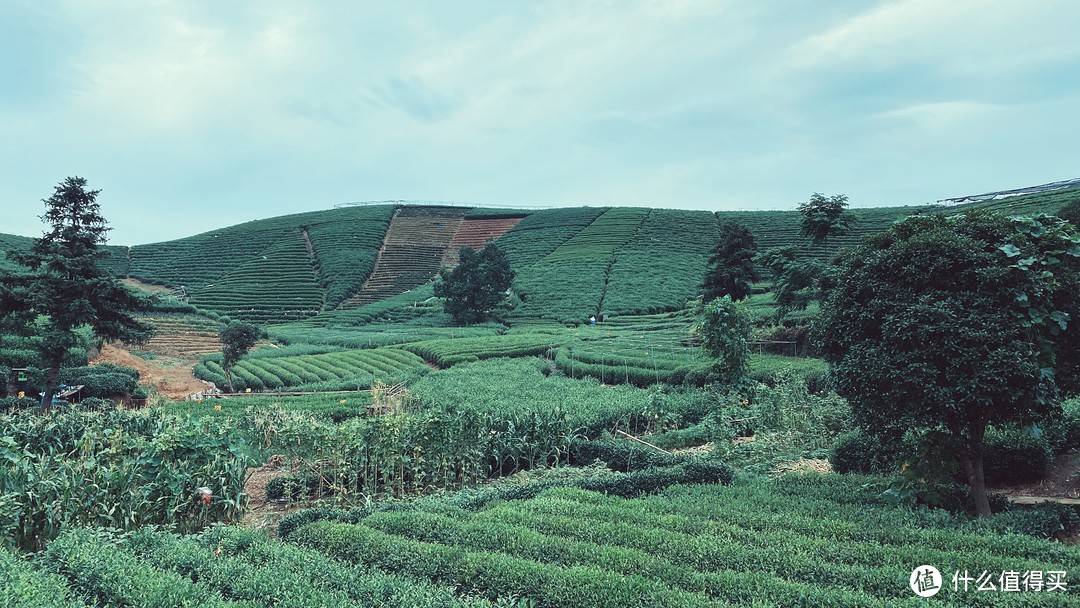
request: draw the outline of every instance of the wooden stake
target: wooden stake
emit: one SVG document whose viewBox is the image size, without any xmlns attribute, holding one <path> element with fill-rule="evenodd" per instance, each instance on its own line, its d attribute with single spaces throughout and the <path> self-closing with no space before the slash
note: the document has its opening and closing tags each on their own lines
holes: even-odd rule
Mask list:
<svg viewBox="0 0 1080 608">
<path fill-rule="evenodd" d="M 620 430 L 616 430 L 616 432 L 632 440 L 650 447 L 666 454 L 672 454 L 664 449 L 636 437 Z"/>
</svg>

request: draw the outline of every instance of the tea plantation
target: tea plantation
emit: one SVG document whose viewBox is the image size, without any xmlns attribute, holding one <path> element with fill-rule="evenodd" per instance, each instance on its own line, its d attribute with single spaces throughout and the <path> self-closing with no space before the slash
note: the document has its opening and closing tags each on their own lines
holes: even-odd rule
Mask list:
<svg viewBox="0 0 1080 608">
<path fill-rule="evenodd" d="M 1080 512 L 1066 501 L 1030 506 L 994 494 L 992 516 L 979 518 L 955 470 L 928 482 L 919 435 L 904 428 L 884 439 L 855 427 L 856 409 L 833 390 L 835 378 L 815 350 L 815 321 L 826 304 L 779 315 L 773 284 L 759 283 L 738 307 L 751 327 L 738 343 L 750 351 L 746 373 L 723 383 L 699 326 L 703 274 L 723 222 L 736 221 L 750 229 L 759 249 L 794 244 L 800 258 L 824 261 L 909 214 L 988 208 L 1017 213 L 1054 212 L 1080 195 L 1077 187 L 960 205 L 854 209 L 854 231 L 815 247 L 800 236 L 798 211 L 711 212 L 633 207 L 591 207 L 515 210 L 395 203 L 364 205 L 257 220 L 173 241 L 107 249 L 102 261 L 115 274 L 171 291 L 140 317 L 160 330 L 154 340 L 125 348 L 140 370 L 96 359 L 102 344 L 87 330 L 68 349 L 60 379 L 82 392 L 41 415 L 33 398 L 49 367 L 39 354 L 42 336 L 0 332 L 0 373 L 8 393 L 0 409 L 0 608 L 52 606 L 285 606 L 574 607 L 621 606 L 1080 606 Z M 987 434 L 987 476 L 1051 488 L 1080 454 L 1080 397 L 1061 394 L 1061 409 L 1049 423 L 992 425 Z M 458 326 L 433 293 L 439 264 L 456 264 L 460 247 L 491 243 L 503 248 L 516 278 L 484 322 Z M 217 333 L 232 320 L 255 322 L 263 337 L 227 371 Z M 168 366 L 215 386 L 178 403 L 154 394 Z M 912 592 L 912 572 L 927 564 L 943 575 L 938 595 L 924 600 Z M 27 250 L 30 238 L 0 234 L 0 249 Z M 136 394 L 149 399 L 145 410 L 125 409 Z M 0 273 L 21 270 L 0 256 Z"/>
</svg>

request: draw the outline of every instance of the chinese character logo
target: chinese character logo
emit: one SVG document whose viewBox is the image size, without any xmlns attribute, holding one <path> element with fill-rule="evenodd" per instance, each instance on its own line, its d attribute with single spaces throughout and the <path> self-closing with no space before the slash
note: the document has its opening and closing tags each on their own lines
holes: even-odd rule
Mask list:
<svg viewBox="0 0 1080 608">
<path fill-rule="evenodd" d="M 920 597 L 926 598 L 934 596 L 941 590 L 941 586 L 943 581 L 941 573 L 935 567 L 928 565 L 923 565 L 918 567 L 912 572 L 909 580 L 911 588 L 916 595 Z"/>
</svg>

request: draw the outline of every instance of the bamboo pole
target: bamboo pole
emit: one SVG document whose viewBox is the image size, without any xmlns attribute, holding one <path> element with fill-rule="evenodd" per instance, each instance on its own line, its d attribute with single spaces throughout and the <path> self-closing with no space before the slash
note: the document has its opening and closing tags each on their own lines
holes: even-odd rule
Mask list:
<svg viewBox="0 0 1080 608">
<path fill-rule="evenodd" d="M 657 450 L 666 454 L 670 454 L 672 453 L 657 446 L 627 433 L 621 430 L 616 429 L 616 433 L 620 434 L 636 442 L 640 443 Z"/>
</svg>

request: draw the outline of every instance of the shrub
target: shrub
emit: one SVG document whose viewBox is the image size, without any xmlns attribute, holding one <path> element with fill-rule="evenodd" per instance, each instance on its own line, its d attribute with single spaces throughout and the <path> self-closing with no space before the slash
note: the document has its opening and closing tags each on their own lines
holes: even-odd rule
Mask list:
<svg viewBox="0 0 1080 608">
<path fill-rule="evenodd" d="M 1045 423 L 1043 427 L 1048 444 L 1054 454 L 1060 454 L 1080 449 L 1080 398 L 1073 398 L 1063 403 L 1062 413 L 1060 417 L 1056 417 Z"/>
<path fill-rule="evenodd" d="M 690 457 L 668 454 L 624 440 L 575 441 L 571 446 L 570 457 L 571 464 L 586 466 L 602 460 L 611 470 L 626 472 L 661 466 L 671 466 L 685 462 Z"/>
<path fill-rule="evenodd" d="M 1047 501 L 1028 507 L 1013 506 L 1007 510 L 995 515 L 991 524 L 992 528 L 1001 532 L 1021 534 L 1050 539 L 1063 539 L 1080 531 L 1080 518 L 1075 507 L 1054 502 Z"/>
<path fill-rule="evenodd" d="M 890 474 L 896 471 L 898 464 L 910 451 L 910 442 L 885 436 L 871 434 L 861 429 L 854 429 L 838 436 L 830 452 L 829 460 L 833 470 L 839 473 L 877 473 Z"/>
<path fill-rule="evenodd" d="M 990 485 L 1004 485 L 1041 480 L 1047 476 L 1053 463 L 1053 456 L 1046 438 L 1042 436 L 1037 437 L 1033 434 L 1024 430 L 1011 430 L 993 430 L 987 433 L 984 460 L 986 482 Z"/>
</svg>

